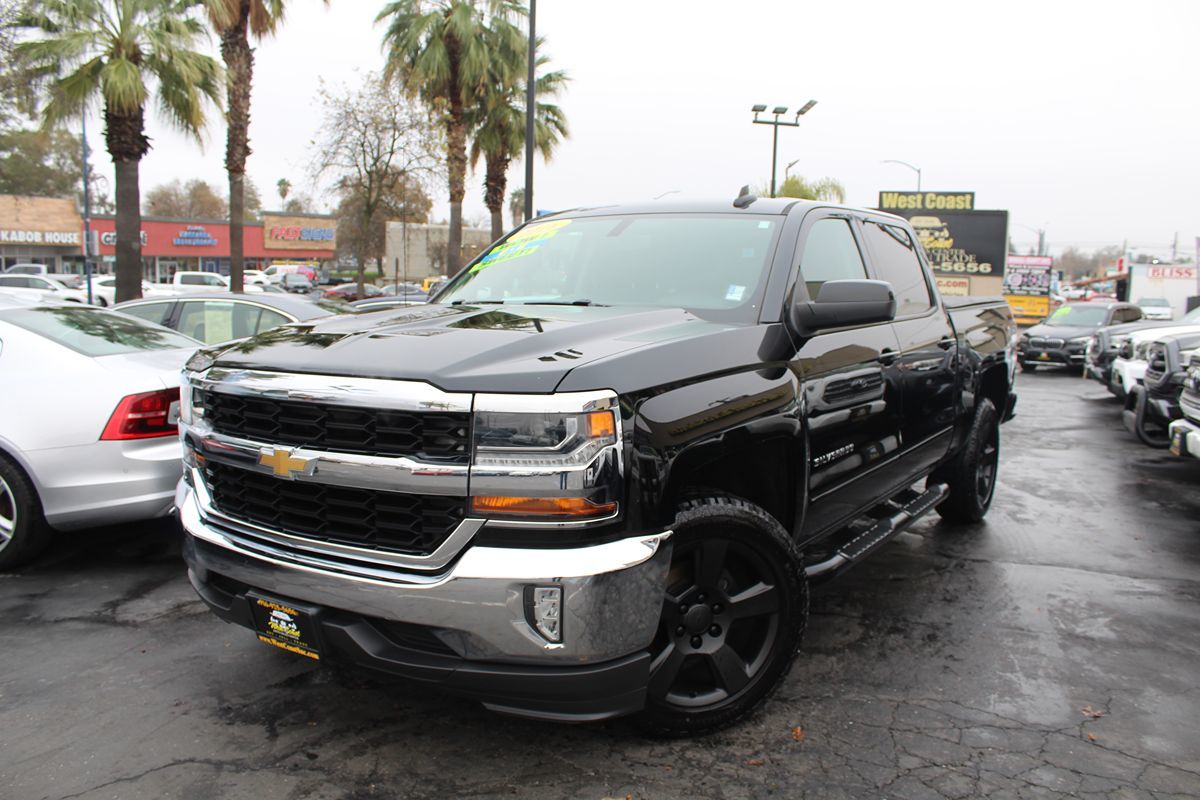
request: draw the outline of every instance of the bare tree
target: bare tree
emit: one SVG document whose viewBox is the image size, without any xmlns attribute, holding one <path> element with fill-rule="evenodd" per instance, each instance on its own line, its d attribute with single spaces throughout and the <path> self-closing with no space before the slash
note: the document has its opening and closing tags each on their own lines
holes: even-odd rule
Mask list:
<svg viewBox="0 0 1200 800">
<path fill-rule="evenodd" d="M 413 188 L 436 178 L 442 168 L 441 145 L 438 131 L 430 126 L 427 113 L 413 104 L 395 84 L 383 81 L 377 75 L 369 74 L 357 89 L 343 88 L 336 93 L 322 86 L 319 94 L 323 108 L 323 135 L 316 143 L 315 170 L 319 177 L 333 177 L 335 189 L 343 202 L 353 197 L 358 224 L 353 226 L 359 232 L 351 246 L 357 262 L 358 292 L 362 297 L 366 260 L 381 257 L 369 243 L 375 237 L 362 234 L 381 224 L 377 214 L 390 198 L 405 195 Z"/>
</svg>

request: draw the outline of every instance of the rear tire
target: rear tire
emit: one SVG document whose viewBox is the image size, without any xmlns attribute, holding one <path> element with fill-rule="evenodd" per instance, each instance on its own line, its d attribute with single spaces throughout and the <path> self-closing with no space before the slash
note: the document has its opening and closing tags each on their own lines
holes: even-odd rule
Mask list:
<svg viewBox="0 0 1200 800">
<path fill-rule="evenodd" d="M 15 464 L 0 455 L 0 570 L 8 570 L 25 564 L 37 557 L 48 545 L 52 537 L 52 531 L 45 522 L 37 493 L 27 477 Z"/>
<path fill-rule="evenodd" d="M 994 493 L 999 461 L 999 415 L 992 401 L 983 398 L 978 405 L 971 429 L 961 451 L 951 462 L 937 471 L 930 479 L 930 483 L 945 482 L 949 487 L 949 496 L 937 508 L 939 515 L 950 523 L 972 523 L 981 521 L 989 509 Z"/>
<path fill-rule="evenodd" d="M 798 649 L 808 614 L 808 588 L 800 552 L 784 527 L 763 509 L 736 497 L 712 496 L 687 501 L 680 507 L 674 529 L 672 562 L 668 576 L 659 630 L 654 641 L 646 708 L 635 721 L 644 732 L 661 738 L 698 735 L 729 726 L 753 711 L 781 683 Z"/>
</svg>

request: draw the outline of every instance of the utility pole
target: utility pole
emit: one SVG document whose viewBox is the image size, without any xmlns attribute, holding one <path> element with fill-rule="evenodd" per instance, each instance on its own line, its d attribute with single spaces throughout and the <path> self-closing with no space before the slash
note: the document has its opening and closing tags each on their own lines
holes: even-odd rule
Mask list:
<svg viewBox="0 0 1200 800">
<path fill-rule="evenodd" d="M 1046 232 L 1044 228 L 1038 228 L 1038 256 L 1046 256 L 1046 243 L 1045 236 Z"/>
<path fill-rule="evenodd" d="M 1178 248 L 1178 231 L 1174 235 L 1172 248 L 1172 252 L 1171 263 L 1174 264 L 1177 262 Z"/>
<path fill-rule="evenodd" d="M 81 143 L 82 141 L 82 148 L 83 206 L 84 241 L 83 246 L 85 279 L 87 296 L 87 302 L 90 306 L 94 301 L 93 294 L 91 261 L 90 256 L 91 241 L 90 210 L 90 173 L 86 126 L 86 106 L 81 117 L 82 127 Z"/>
<path fill-rule="evenodd" d="M 536 0 L 530 0 L 526 100 L 525 151 L 525 181 L 524 212 L 526 223 L 534 217 L 533 195 L 534 189 L 534 123 L 536 107 L 535 75 L 536 63 Z"/>
</svg>

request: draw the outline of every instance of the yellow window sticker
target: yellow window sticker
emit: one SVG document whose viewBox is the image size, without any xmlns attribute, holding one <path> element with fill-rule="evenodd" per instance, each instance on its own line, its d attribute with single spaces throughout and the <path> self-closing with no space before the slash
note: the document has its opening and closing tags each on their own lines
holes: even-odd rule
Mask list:
<svg viewBox="0 0 1200 800">
<path fill-rule="evenodd" d="M 474 273 L 490 266 L 523 257 L 536 252 L 543 242 L 553 237 L 573 221 L 569 219 L 564 219 L 531 224 L 517 231 L 502 244 L 494 248 L 471 268 L 470 272 Z"/>
</svg>

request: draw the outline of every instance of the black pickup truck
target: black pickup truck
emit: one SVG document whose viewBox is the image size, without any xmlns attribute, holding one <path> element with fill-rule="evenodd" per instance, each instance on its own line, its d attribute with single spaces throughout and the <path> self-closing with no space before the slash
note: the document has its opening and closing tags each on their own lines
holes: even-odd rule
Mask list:
<svg viewBox="0 0 1200 800">
<path fill-rule="evenodd" d="M 193 357 L 186 367 L 181 413 L 186 472 L 177 496 L 191 583 L 218 616 L 254 630 L 262 641 L 316 660 L 342 660 L 443 686 L 501 711 L 551 720 L 586 721 L 637 713 L 647 729 L 668 735 L 696 733 L 729 724 L 759 704 L 788 671 L 805 626 L 809 583 L 839 574 L 935 507 L 949 522 L 978 522 L 989 508 L 997 476 L 1000 423 L 1014 411 L 1015 325 L 1003 300 L 941 299 L 914 233 L 904 220 L 883 213 L 744 193 L 736 201 L 593 208 L 540 217 L 509 234 L 464 268 L 427 305 L 293 324 Z"/>
</svg>

